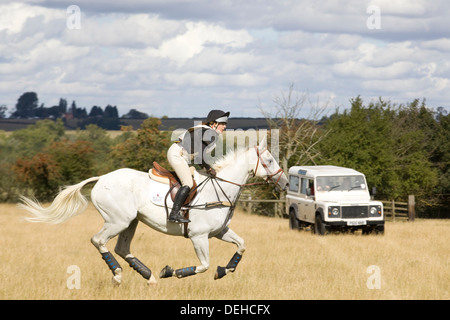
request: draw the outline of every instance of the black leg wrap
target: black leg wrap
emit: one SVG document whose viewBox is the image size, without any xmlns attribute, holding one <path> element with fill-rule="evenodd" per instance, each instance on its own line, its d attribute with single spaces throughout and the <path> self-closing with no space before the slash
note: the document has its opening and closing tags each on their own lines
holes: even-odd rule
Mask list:
<svg viewBox="0 0 450 320">
<path fill-rule="evenodd" d="M 144 265 L 141 261 L 134 257 L 125 259 L 133 269 L 143 276 L 146 280 L 150 279 L 152 273 L 150 269 Z"/>
<path fill-rule="evenodd" d="M 188 267 L 180 269 L 175 270 L 175 273 L 178 278 L 181 278 L 197 274 L 195 273 L 196 267 L 194 266 L 191 267 Z"/>
<path fill-rule="evenodd" d="M 174 271 L 170 266 L 166 265 L 161 271 L 159 275 L 160 278 L 168 278 L 173 276 L 173 273 Z"/>
<path fill-rule="evenodd" d="M 234 269 L 229 271 L 235 272 L 234 271 L 240 261 L 242 257 L 242 255 L 237 252 L 236 252 L 225 268 L 228 269 Z"/>
<path fill-rule="evenodd" d="M 110 252 L 105 252 L 107 253 L 101 253 L 102 257 L 102 258 L 107 264 L 111 271 L 112 271 L 113 275 L 115 275 L 115 272 L 114 272 L 117 268 L 121 268 L 121 267 L 114 257 Z"/>
</svg>

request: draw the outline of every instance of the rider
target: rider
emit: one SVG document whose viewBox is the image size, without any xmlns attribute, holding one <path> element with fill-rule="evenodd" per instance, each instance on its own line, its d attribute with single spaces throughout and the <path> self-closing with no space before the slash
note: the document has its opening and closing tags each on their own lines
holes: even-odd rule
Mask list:
<svg viewBox="0 0 450 320">
<path fill-rule="evenodd" d="M 189 168 L 189 164 L 193 160 L 208 172 L 211 176 L 215 177 L 216 173 L 214 169 L 205 161 L 205 155 L 211 152 L 215 148 L 218 135 L 222 133 L 226 128 L 230 112 L 225 112 L 221 110 L 211 110 L 208 115 L 206 121 L 187 130 L 182 133 L 179 138 L 169 149 L 167 155 L 168 161 L 178 176 L 182 185 L 175 196 L 174 203 L 169 218 L 169 222 L 183 223 L 191 221 L 184 218 L 180 213 L 181 207 L 193 186 L 193 179 Z"/>
</svg>

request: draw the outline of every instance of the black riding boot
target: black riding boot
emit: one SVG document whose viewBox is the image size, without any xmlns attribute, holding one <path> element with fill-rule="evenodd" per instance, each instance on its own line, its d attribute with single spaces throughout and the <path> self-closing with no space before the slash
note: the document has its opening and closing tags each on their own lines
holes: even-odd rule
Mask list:
<svg viewBox="0 0 450 320">
<path fill-rule="evenodd" d="M 186 223 L 191 221 L 189 219 L 185 219 L 180 213 L 181 208 L 184 202 L 189 194 L 190 190 L 189 186 L 185 185 L 180 188 L 177 192 L 171 212 L 169 216 L 169 220 L 170 222 L 181 223 Z"/>
</svg>

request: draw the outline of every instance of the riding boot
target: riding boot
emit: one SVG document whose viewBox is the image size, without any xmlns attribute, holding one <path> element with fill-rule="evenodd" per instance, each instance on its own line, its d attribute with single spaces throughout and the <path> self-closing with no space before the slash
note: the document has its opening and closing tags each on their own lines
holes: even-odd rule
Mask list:
<svg viewBox="0 0 450 320">
<path fill-rule="evenodd" d="M 169 220 L 170 222 L 181 223 L 186 223 L 191 221 L 189 219 L 185 219 L 180 213 L 181 208 L 184 202 L 189 194 L 190 190 L 189 186 L 185 185 L 180 188 L 177 192 L 171 212 L 169 216 Z"/>
</svg>

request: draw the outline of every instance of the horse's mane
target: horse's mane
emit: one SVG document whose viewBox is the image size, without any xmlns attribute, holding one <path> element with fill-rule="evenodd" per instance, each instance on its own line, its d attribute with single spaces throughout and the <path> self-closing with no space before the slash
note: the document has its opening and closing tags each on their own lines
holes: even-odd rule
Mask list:
<svg viewBox="0 0 450 320">
<path fill-rule="evenodd" d="M 240 155 L 245 152 L 250 148 L 247 147 L 239 147 L 235 149 L 227 149 L 226 153 L 223 157 L 219 159 L 214 163 L 213 168 L 217 171 L 219 171 L 228 166 L 236 163 Z"/>
</svg>

